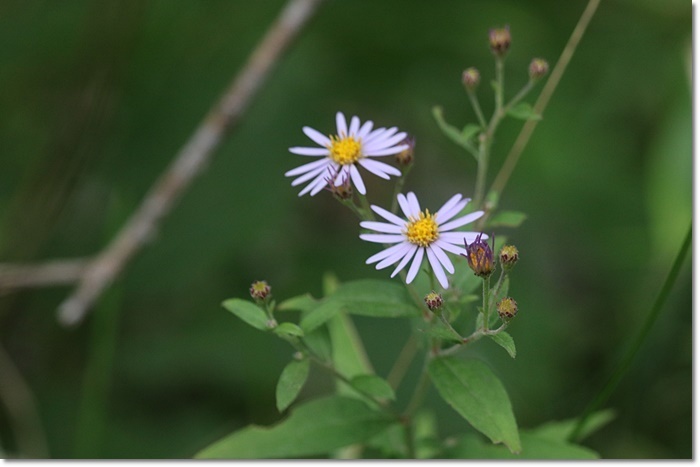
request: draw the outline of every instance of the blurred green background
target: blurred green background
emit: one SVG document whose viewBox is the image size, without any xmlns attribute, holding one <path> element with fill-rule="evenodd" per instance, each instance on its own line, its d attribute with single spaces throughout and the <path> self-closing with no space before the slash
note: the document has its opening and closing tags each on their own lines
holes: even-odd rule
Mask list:
<svg viewBox="0 0 700 467">
<path fill-rule="evenodd" d="M 250 328 L 219 306 L 225 297 L 245 297 L 252 280 L 268 279 L 278 300 L 308 291 L 319 297 L 323 272 L 332 271 L 342 280 L 388 275 L 363 264 L 377 247 L 359 241 L 357 220 L 325 194 L 300 198 L 282 173 L 304 162 L 286 148 L 309 143 L 300 130 L 305 124 L 330 134 L 337 109 L 384 126 L 396 125 L 417 137 L 416 164 L 406 185 L 428 206 L 437 207 L 456 192 L 472 195 L 475 162 L 441 135 L 431 116 L 432 105 L 443 105 L 447 120 L 458 126 L 475 120 L 460 82 L 462 69 L 474 65 L 482 71 L 480 97 L 487 115 L 491 110 L 492 59 L 487 44 L 488 28 L 509 24 L 514 39 L 506 66 L 507 96 L 512 96 L 527 79 L 527 64 L 536 55 L 555 64 L 586 2 L 329 0 L 280 63 L 239 125 L 165 221 L 156 238 L 135 259 L 82 326 L 68 330 L 57 323 L 55 310 L 71 289 L 59 286 L 0 295 L 0 444 L 8 457 L 186 458 L 228 432 L 250 423 L 269 424 L 280 418 L 273 399 L 277 377 L 293 352 L 284 342 Z M 651 307 L 692 217 L 691 8 L 686 1 L 604 0 L 505 191 L 500 207 L 528 212 L 528 220 L 518 230 L 504 231 L 522 252 L 510 289 L 522 312 L 510 330 L 518 345 L 518 359 L 512 360 L 497 346 L 481 342 L 468 351 L 486 357 L 508 389 L 519 424 L 526 427 L 579 414 L 607 377 Z M 30 262 L 93 255 L 110 239 L 234 76 L 285 2 L 121 0 L 5 0 L 0 6 L 0 262 Z M 648 341 L 608 405 L 617 411 L 617 419 L 585 443 L 606 458 L 692 458 L 692 389 L 691 268 L 688 260 Z M 403 321 L 355 319 L 377 372 L 386 375 L 408 333 Z M 511 119 L 501 126 L 491 168 L 499 166 L 522 124 Z M 432 393 L 444 437 L 470 429 Z M 305 399 L 331 390 L 331 380 L 315 371 L 301 396 Z M 366 176 L 375 203 L 385 203 L 391 189 Z"/>
</svg>

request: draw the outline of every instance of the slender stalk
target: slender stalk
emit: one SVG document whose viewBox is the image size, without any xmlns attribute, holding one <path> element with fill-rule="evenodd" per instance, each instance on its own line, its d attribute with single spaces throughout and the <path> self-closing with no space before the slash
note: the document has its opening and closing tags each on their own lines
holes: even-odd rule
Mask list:
<svg viewBox="0 0 700 467">
<path fill-rule="evenodd" d="M 444 356 L 453 354 L 468 344 L 472 343 L 480 339 L 484 336 L 494 335 L 499 333 L 506 329 L 509 323 L 504 323 L 498 328 L 493 330 L 489 330 L 479 329 L 473 332 L 470 336 L 463 338 L 461 342 L 456 344 L 451 347 L 439 351 L 436 355 Z"/>
<path fill-rule="evenodd" d="M 439 317 L 443 323 L 460 341 L 464 341 L 464 337 L 457 331 L 454 328 L 444 315 L 445 314 L 441 311 L 439 315 Z"/>
<path fill-rule="evenodd" d="M 534 106 L 534 113 L 542 115 L 551 97 L 570 61 L 599 5 L 600 0 L 589 0 L 589 1 L 553 70 L 546 82 Z M 489 191 L 502 192 L 537 124 L 539 120 L 528 120 L 524 125 L 514 144 L 506 158 Z"/>
<path fill-rule="evenodd" d="M 640 330 L 617 367 L 605 385 L 592 401 L 586 408 L 568 438 L 572 442 L 577 441 L 583 427 L 591 414 L 606 402 L 614 391 L 622 378 L 629 368 L 636 355 L 649 334 L 680 273 L 681 267 L 692 242 L 692 223 L 680 249 L 656 299 Z"/>
<path fill-rule="evenodd" d="M 430 354 L 428 351 L 420 378 L 415 390 L 404 412 L 404 417 L 410 418 L 422 403 L 430 384 L 429 375 L 427 369 L 430 358 Z"/>
<path fill-rule="evenodd" d="M 395 390 L 398 388 L 413 360 L 418 349 L 417 340 L 414 334 L 411 334 L 399 354 L 396 361 L 390 371 L 387 377 L 387 381 L 391 387 Z"/>
<path fill-rule="evenodd" d="M 535 82 L 533 80 L 529 80 L 526 84 L 504 107 L 502 111 L 501 118 L 505 116 L 511 108 L 513 108 L 517 104 L 531 91 L 534 86 Z"/>
<path fill-rule="evenodd" d="M 492 308 L 499 294 L 506 276 L 505 268 L 501 267 L 501 272 L 498 281 L 496 285 L 493 289 L 491 298 L 494 299 L 490 302 L 489 307 L 488 314 L 490 314 Z"/>
<path fill-rule="evenodd" d="M 359 194 L 358 197 L 360 201 L 361 211 L 359 211 L 363 213 L 361 219 L 370 221 L 375 220 L 375 217 L 366 196 Z"/>
<path fill-rule="evenodd" d="M 468 97 L 476 115 L 482 128 L 486 130 L 487 124 L 485 119 L 480 105 L 477 97 L 475 93 L 471 90 L 467 90 Z"/>
<path fill-rule="evenodd" d="M 484 331 L 487 331 L 489 327 L 489 319 L 490 293 L 490 276 L 483 278 L 482 284 L 483 306 L 482 312 L 484 315 L 484 321 L 482 327 Z"/>
</svg>

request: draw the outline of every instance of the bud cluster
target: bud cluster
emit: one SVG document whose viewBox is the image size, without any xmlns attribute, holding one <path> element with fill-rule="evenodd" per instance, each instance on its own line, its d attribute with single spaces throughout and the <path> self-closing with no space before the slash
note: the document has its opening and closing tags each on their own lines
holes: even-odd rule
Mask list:
<svg viewBox="0 0 700 467">
<path fill-rule="evenodd" d="M 424 296 L 424 300 L 428 308 L 432 311 L 437 311 L 443 306 L 444 302 L 442 296 L 434 291 L 433 291 Z"/>
</svg>

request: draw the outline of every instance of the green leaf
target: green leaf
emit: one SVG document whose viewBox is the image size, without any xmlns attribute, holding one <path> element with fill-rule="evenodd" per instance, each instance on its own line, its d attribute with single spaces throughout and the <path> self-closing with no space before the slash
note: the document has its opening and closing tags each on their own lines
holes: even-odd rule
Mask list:
<svg viewBox="0 0 700 467">
<path fill-rule="evenodd" d="M 433 109 L 433 115 L 439 127 L 442 131 L 444 135 L 456 144 L 466 149 L 476 156 L 476 150 L 473 145 L 469 141 L 469 132 L 467 127 L 462 131 L 466 131 L 468 137 L 465 137 L 465 133 L 461 132 L 455 127 L 446 122 L 443 115 L 443 109 L 436 105 Z"/>
<path fill-rule="evenodd" d="M 578 417 L 561 421 L 550 421 L 534 429 L 530 430 L 530 432 L 540 437 L 554 439 L 552 440 L 566 441 L 576 425 L 578 421 Z M 582 428 L 577 441 L 581 441 L 594 432 L 600 429 L 615 418 L 615 411 L 608 409 L 591 414 Z"/>
<path fill-rule="evenodd" d="M 309 359 L 305 358 L 301 360 L 292 360 L 283 370 L 278 381 L 276 392 L 276 399 L 277 407 L 280 412 L 284 411 L 297 397 L 307 379 L 309 372 L 310 363 Z"/>
<path fill-rule="evenodd" d="M 541 120 L 541 115 L 535 113 L 531 105 L 525 102 L 520 102 L 513 107 L 507 111 L 507 116 L 508 115 L 517 119 L 526 120 Z"/>
<path fill-rule="evenodd" d="M 491 444 L 486 444 L 480 439 L 473 435 L 466 435 L 457 441 L 456 445 L 448 449 L 447 454 L 449 458 L 472 459 L 555 459 L 565 460 L 586 459 L 598 459 L 599 455 L 594 451 L 578 445 L 550 439 L 529 433 L 521 432 L 522 451 L 518 454 L 511 453 L 505 447 Z"/>
<path fill-rule="evenodd" d="M 485 364 L 477 360 L 462 360 L 451 357 L 434 358 L 429 364 L 429 374 L 441 397 L 475 428 L 490 438 L 493 443 L 504 443 L 513 452 L 519 452 L 521 448 L 517 425 L 507 393 L 500 381 Z"/>
<path fill-rule="evenodd" d="M 319 306 L 304 316 L 301 320 L 300 325 L 304 332 L 308 333 L 316 329 L 330 319 L 343 308 L 344 304 L 340 302 L 330 300 L 326 297 Z"/>
<path fill-rule="evenodd" d="M 281 336 L 288 335 L 299 337 L 304 337 L 304 332 L 300 327 L 295 324 L 288 322 L 283 322 L 273 329 L 273 332 Z"/>
<path fill-rule="evenodd" d="M 320 300 L 313 298 L 309 293 L 298 296 L 285 300 L 279 304 L 276 310 L 282 311 L 297 310 L 304 312 L 308 312 L 319 306 Z"/>
<path fill-rule="evenodd" d="M 445 324 L 440 321 L 436 321 L 433 325 L 423 330 L 425 332 L 430 336 L 438 338 L 443 340 L 447 342 L 461 342 L 461 339 L 452 332 Z"/>
<path fill-rule="evenodd" d="M 374 373 L 366 353 L 360 337 L 350 317 L 344 313 L 340 313 L 328 321 L 327 325 L 332 347 L 333 365 L 336 370 L 347 378 L 362 374 L 369 374 Z M 336 385 L 338 394 L 354 397 L 362 397 L 356 391 L 340 380 L 336 378 Z"/>
<path fill-rule="evenodd" d="M 269 330 L 268 324 L 268 318 L 265 312 L 255 304 L 245 300 L 235 298 L 226 300 L 222 304 L 222 306 L 242 320 L 254 327 L 260 330 Z"/>
<path fill-rule="evenodd" d="M 358 375 L 352 378 L 351 381 L 352 386 L 375 397 L 384 399 L 395 400 L 395 394 L 393 389 L 384 379 L 375 375 L 366 374 L 362 375 Z"/>
<path fill-rule="evenodd" d="M 518 227 L 522 224 L 527 217 L 525 213 L 514 211 L 500 211 L 488 220 L 488 228 L 497 227 L 509 227 L 513 228 Z"/>
<path fill-rule="evenodd" d="M 366 279 L 343 283 L 329 299 L 335 301 L 343 303 L 345 311 L 349 313 L 365 316 L 385 318 L 406 317 L 420 316 L 420 311 L 404 286 L 392 281 Z"/>
<path fill-rule="evenodd" d="M 502 331 L 497 334 L 489 335 L 492 340 L 505 349 L 512 358 L 516 358 L 516 351 L 515 344 L 513 338 L 509 334 L 504 331 Z"/>
<path fill-rule="evenodd" d="M 319 327 L 311 332 L 305 332 L 304 342 L 314 354 L 321 358 L 323 361 L 330 362 L 332 359 L 332 348 L 329 333 L 327 327 Z"/>
<path fill-rule="evenodd" d="M 468 124 L 462 129 L 461 134 L 462 138 L 467 141 L 471 140 L 475 136 L 482 130 L 481 126 L 476 124 Z"/>
<path fill-rule="evenodd" d="M 344 446 L 365 441 L 390 426 L 394 420 L 369 408 L 366 404 L 358 400 L 337 396 L 333 396 L 311 401 L 295 408 L 289 417 L 275 425 L 269 427 L 249 426 L 233 433 L 212 444 L 196 454 L 196 458 L 236 459 L 275 458 L 296 458 L 322 455 Z"/>
</svg>

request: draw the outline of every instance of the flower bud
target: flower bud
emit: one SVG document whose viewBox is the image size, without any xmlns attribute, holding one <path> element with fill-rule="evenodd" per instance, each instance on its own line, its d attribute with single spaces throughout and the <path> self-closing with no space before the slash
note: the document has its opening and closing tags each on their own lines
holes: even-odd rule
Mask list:
<svg viewBox="0 0 700 467">
<path fill-rule="evenodd" d="M 534 58 L 531 62 L 529 66 L 529 75 L 532 81 L 537 81 L 548 73 L 549 67 L 548 63 L 546 60 L 539 58 Z"/>
<path fill-rule="evenodd" d="M 465 246 L 467 253 L 461 255 L 466 257 L 470 268 L 474 271 L 475 275 L 484 278 L 490 277 L 494 270 L 494 261 L 492 248 L 485 242 L 481 240 L 482 233 L 480 233 L 472 244 L 467 245 L 465 239 Z"/>
<path fill-rule="evenodd" d="M 405 144 L 409 146 L 408 147 L 396 155 L 395 158 L 398 164 L 405 167 L 410 165 L 414 162 L 414 157 L 415 139 L 411 137 L 406 137 L 401 144 Z"/>
<path fill-rule="evenodd" d="M 480 74 L 478 70 L 474 67 L 470 67 L 463 72 L 462 77 L 462 81 L 465 87 L 468 91 L 472 91 L 476 89 L 480 81 Z"/>
<path fill-rule="evenodd" d="M 444 302 L 442 296 L 434 291 L 433 291 L 424 296 L 424 300 L 428 308 L 432 311 L 437 311 L 442 307 Z"/>
<path fill-rule="evenodd" d="M 511 297 L 506 297 L 499 301 L 497 305 L 498 314 L 502 321 L 507 322 L 509 321 L 517 314 L 518 310 L 517 302 Z"/>
<path fill-rule="evenodd" d="M 269 296 L 271 292 L 271 288 L 266 281 L 256 281 L 252 283 L 250 289 L 249 289 L 251 297 L 258 300 L 265 300 Z"/>
<path fill-rule="evenodd" d="M 353 189 L 350 180 L 349 173 L 346 173 L 343 177 L 340 184 L 336 185 L 335 180 L 338 174 L 333 169 L 329 168 L 330 175 L 325 178 L 327 184 L 326 185 L 325 189 L 329 191 L 337 198 L 341 200 L 347 200 L 353 197 Z"/>
<path fill-rule="evenodd" d="M 501 57 L 505 56 L 509 49 L 511 42 L 511 36 L 508 25 L 504 26 L 506 27 L 490 29 L 489 34 L 489 41 L 491 50 L 494 55 Z"/>
<path fill-rule="evenodd" d="M 500 262 L 502 266 L 506 272 L 510 271 L 517 262 L 519 258 L 518 251 L 516 247 L 512 245 L 504 245 L 501 250 L 499 254 Z"/>
</svg>

